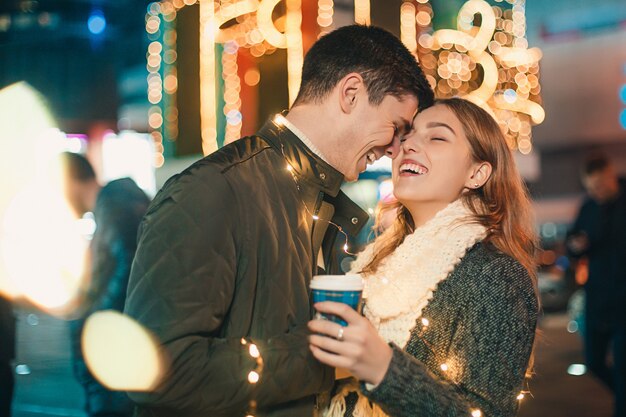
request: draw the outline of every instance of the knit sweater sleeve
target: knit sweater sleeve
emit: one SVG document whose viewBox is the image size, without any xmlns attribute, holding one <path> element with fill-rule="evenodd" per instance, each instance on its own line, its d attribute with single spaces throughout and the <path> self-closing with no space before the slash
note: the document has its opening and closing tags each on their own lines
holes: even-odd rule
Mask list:
<svg viewBox="0 0 626 417">
<path fill-rule="evenodd" d="M 468 416 L 478 408 L 485 417 L 510 417 L 516 414 L 518 406 L 517 397 L 521 391 L 534 339 L 537 313 L 537 305 L 530 277 L 521 265 L 507 257 L 499 257 L 492 260 L 482 268 L 482 273 L 463 281 L 469 283 L 463 290 L 465 303 L 452 307 L 463 310 L 451 334 L 450 345 L 442 349 L 436 346 L 431 347 L 435 353 L 432 359 L 424 363 L 394 345 L 392 361 L 382 382 L 370 392 L 363 383 L 361 388 L 366 396 L 376 403 L 391 417 L 405 417 L 418 415 L 457 416 Z M 447 371 L 442 371 L 440 366 L 444 363 L 448 366 Z"/>
</svg>

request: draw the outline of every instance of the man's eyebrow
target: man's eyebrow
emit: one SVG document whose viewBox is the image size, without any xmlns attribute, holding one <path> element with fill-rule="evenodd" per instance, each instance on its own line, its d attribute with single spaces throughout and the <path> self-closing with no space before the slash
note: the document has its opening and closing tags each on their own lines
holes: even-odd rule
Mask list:
<svg viewBox="0 0 626 417">
<path fill-rule="evenodd" d="M 443 127 L 446 128 L 456 135 L 456 132 L 448 125 L 444 123 L 440 122 L 430 122 L 427 124 L 427 128 Z"/>
</svg>

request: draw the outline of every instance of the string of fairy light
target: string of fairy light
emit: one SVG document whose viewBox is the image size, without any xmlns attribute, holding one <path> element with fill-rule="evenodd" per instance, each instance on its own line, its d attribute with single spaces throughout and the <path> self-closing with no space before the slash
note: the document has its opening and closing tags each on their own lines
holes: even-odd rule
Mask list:
<svg viewBox="0 0 626 417">
<path fill-rule="evenodd" d="M 442 373 L 441 376 L 447 379 L 446 381 L 460 388 L 462 388 L 456 378 L 460 373 L 460 367 L 453 358 L 439 358 L 436 350 L 432 348 L 425 337 L 426 333 L 432 324 L 432 319 L 422 316 L 418 322 L 421 326 L 418 332 L 410 333 L 417 336 L 423 343 L 433 356 L 438 357 L 439 367 Z M 371 275 L 368 279 L 368 291 L 375 291 L 376 284 L 385 286 L 390 285 L 394 286 L 396 290 L 396 294 L 400 297 L 404 296 L 402 290 L 387 278 L 382 276 Z M 526 395 L 530 394 L 529 389 L 525 388 L 516 395 L 516 399 L 520 401 L 524 399 Z M 469 413 L 474 417 L 482 417 L 483 413 L 479 408 L 472 408 Z M 524 382 L 527 388 L 527 381 Z M 413 310 L 414 314 L 417 311 Z"/>
</svg>

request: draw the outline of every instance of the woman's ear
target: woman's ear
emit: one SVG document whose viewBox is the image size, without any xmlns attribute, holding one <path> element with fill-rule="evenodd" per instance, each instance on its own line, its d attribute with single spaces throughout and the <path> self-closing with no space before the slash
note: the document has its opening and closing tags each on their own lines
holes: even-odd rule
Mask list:
<svg viewBox="0 0 626 417">
<path fill-rule="evenodd" d="M 356 106 L 359 99 L 359 93 L 363 91 L 365 87 L 362 76 L 357 73 L 351 73 L 343 77 L 338 84 L 340 105 L 341 110 L 345 113 L 351 113 Z"/>
<path fill-rule="evenodd" d="M 486 162 L 480 162 L 475 165 L 472 169 L 470 177 L 466 183 L 465 186 L 470 189 L 477 189 L 483 186 L 487 181 L 490 177 L 492 172 L 492 167 L 490 163 Z"/>
</svg>

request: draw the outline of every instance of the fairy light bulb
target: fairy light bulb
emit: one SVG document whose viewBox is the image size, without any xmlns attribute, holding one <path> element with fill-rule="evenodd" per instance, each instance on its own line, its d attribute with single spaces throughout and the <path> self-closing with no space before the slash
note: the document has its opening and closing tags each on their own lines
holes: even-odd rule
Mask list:
<svg viewBox="0 0 626 417">
<path fill-rule="evenodd" d="M 290 172 L 294 171 L 293 170 L 293 167 L 292 166 L 288 164 L 287 166 L 287 170 Z"/>
<path fill-rule="evenodd" d="M 422 318 L 421 320 L 422 324 L 424 327 L 428 327 L 429 325 L 429 320 L 426 318 Z"/>
<path fill-rule="evenodd" d="M 471 415 L 474 417 L 480 417 L 482 416 L 482 412 L 478 409 L 475 409 L 471 411 Z"/>
<path fill-rule="evenodd" d="M 525 397 L 524 393 L 520 393 L 517 397 L 517 400 L 521 400 Z"/>
<path fill-rule="evenodd" d="M 441 364 L 440 366 L 441 370 L 445 372 L 448 371 L 449 368 L 447 364 L 443 363 L 445 364 Z"/>
<path fill-rule="evenodd" d="M 319 220 L 319 216 L 315 215 L 312 215 L 313 220 Z"/>
<path fill-rule="evenodd" d="M 259 380 L 260 376 L 259 375 L 256 371 L 251 371 L 248 375 L 248 380 L 250 384 L 256 384 Z"/>
<path fill-rule="evenodd" d="M 348 245 L 346 244 L 344 244 L 343 249 L 346 253 L 348 250 Z"/>
<path fill-rule="evenodd" d="M 256 345 L 254 344 L 250 344 L 249 348 L 249 352 L 250 356 L 254 358 L 258 358 L 260 355 L 260 353 Z"/>
</svg>

